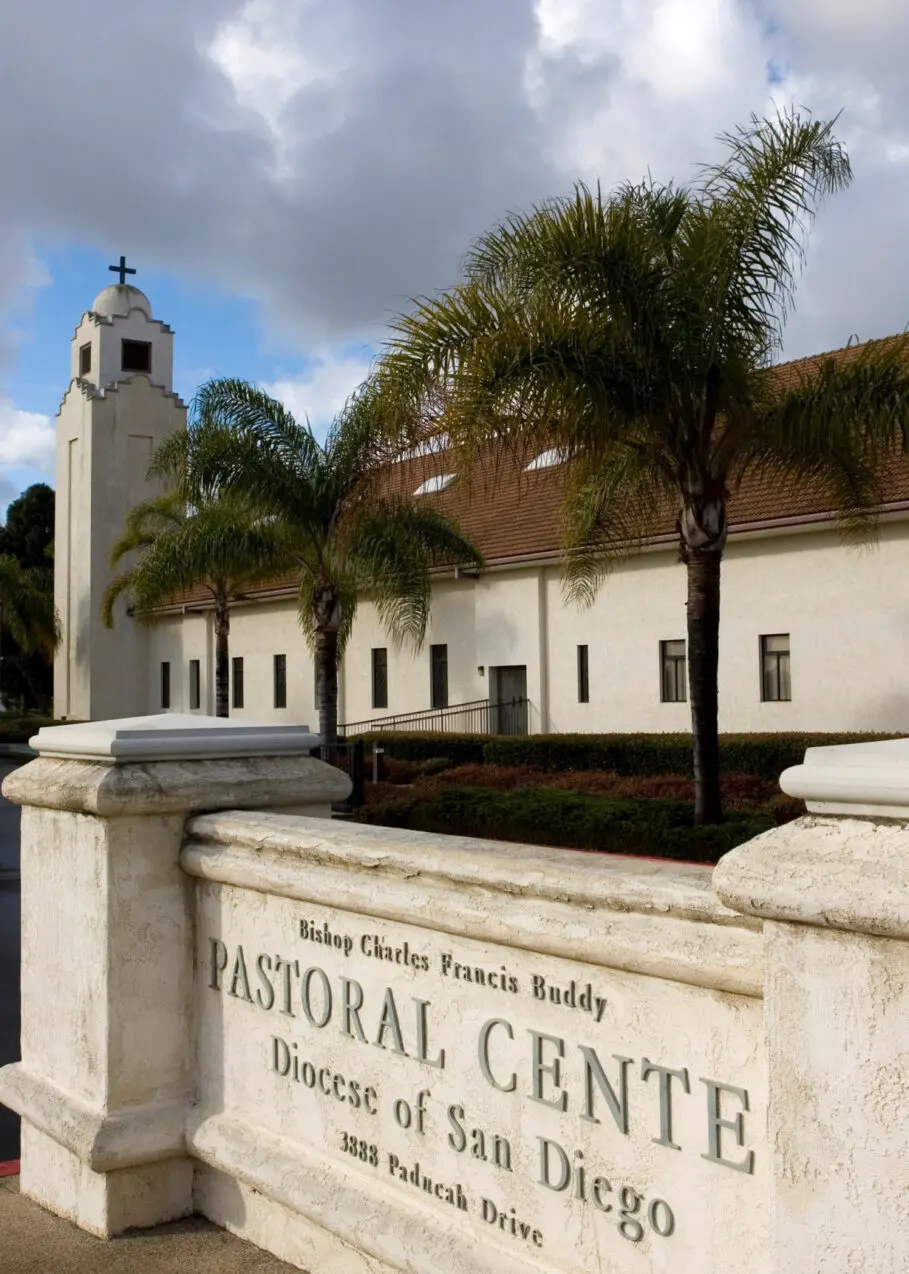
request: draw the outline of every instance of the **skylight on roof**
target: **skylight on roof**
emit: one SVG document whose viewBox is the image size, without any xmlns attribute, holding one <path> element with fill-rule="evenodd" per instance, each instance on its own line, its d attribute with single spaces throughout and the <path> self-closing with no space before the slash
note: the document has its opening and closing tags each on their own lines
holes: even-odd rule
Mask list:
<svg viewBox="0 0 909 1274">
<path fill-rule="evenodd" d="M 456 474 L 439 474 L 426 479 L 414 492 L 415 496 L 441 492 L 448 488 L 455 481 Z"/>
<path fill-rule="evenodd" d="M 567 460 L 567 450 L 560 448 L 553 448 L 545 451 L 539 455 L 525 467 L 525 472 L 534 471 L 554 467 L 563 463 Z"/>
<path fill-rule="evenodd" d="M 448 433 L 443 433 L 427 439 L 418 445 L 403 452 L 397 459 L 403 461 L 428 455 L 448 449 L 450 444 Z"/>
</svg>

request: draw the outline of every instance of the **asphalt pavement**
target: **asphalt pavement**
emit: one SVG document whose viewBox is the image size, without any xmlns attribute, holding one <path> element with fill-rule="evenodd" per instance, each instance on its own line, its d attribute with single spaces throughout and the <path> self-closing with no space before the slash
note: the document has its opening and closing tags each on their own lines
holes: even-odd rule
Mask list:
<svg viewBox="0 0 909 1274">
<path fill-rule="evenodd" d="M 19 808 L 0 797 L 0 1066 L 19 1059 L 20 1043 L 20 888 L 18 876 L 19 864 Z M 0 1105 L 0 1163 L 19 1158 L 19 1120 L 15 1114 Z M 15 767 L 15 763 L 0 763 L 0 780 Z"/>
</svg>

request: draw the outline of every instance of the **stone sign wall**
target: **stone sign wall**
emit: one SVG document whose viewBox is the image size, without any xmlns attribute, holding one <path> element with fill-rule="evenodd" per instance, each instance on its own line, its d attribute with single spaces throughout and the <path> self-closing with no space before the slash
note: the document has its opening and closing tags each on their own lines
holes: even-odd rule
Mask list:
<svg viewBox="0 0 909 1274">
<path fill-rule="evenodd" d="M 610 966 L 610 912 L 637 889 L 643 902 L 651 866 L 583 859 L 586 912 L 563 923 L 602 934 L 597 961 L 568 959 L 465 936 L 471 924 L 404 923 L 410 908 L 401 898 L 401 920 L 370 914 L 380 896 L 426 853 L 427 838 L 358 827 L 320 836 L 293 820 L 271 820 L 281 858 L 262 856 L 261 831 L 228 818 L 199 820 L 183 863 L 206 877 L 198 885 L 196 933 L 200 1128 L 210 1116 L 283 1141 L 288 1157 L 308 1162 L 314 1177 L 335 1174 L 350 1219 L 361 1213 L 364 1198 L 383 1201 L 385 1234 L 353 1229 L 358 1246 L 387 1259 L 397 1234 L 421 1221 L 432 1246 L 446 1245 L 456 1266 L 416 1253 L 415 1269 L 477 1269 L 470 1251 L 481 1246 L 492 1269 L 507 1255 L 520 1267 L 554 1271 L 659 1270 L 696 1274 L 740 1268 L 759 1274 L 767 1267 L 768 1164 L 761 1000 L 753 997 Z M 664 910 L 656 914 L 624 913 L 649 941 L 649 956 L 669 963 L 709 925 L 717 938 L 743 936 L 708 899 L 709 872 L 682 867 L 662 882 Z M 440 919 L 445 892 L 456 915 L 465 866 L 489 886 L 509 849 L 488 845 L 485 858 L 447 837 L 448 864 L 438 863 L 430 886 Z M 558 851 L 525 851 L 521 872 L 536 882 L 518 906 L 538 906 L 541 928 L 555 895 L 569 887 Z M 327 882 L 312 874 L 315 864 L 337 875 L 327 891 L 348 894 L 348 908 L 318 904 Z M 507 929 L 510 899 L 491 890 L 489 900 Z M 281 896 L 294 860 L 294 897 Z M 699 893 L 703 916 L 691 917 L 692 896 Z M 305 1188 L 294 1204 L 312 1215 Z M 738 1217 L 748 1224 L 717 1224 L 717 1217 Z"/>
<path fill-rule="evenodd" d="M 807 802 L 808 816 L 754 838 L 711 868 L 502 844 L 335 823 L 324 817 L 350 781 L 310 755 L 315 741 L 305 730 L 162 716 L 42 730 L 36 759 L 5 779 L 4 795 L 22 804 L 22 1061 L 0 1069 L 0 1101 L 22 1115 L 21 1192 L 101 1238 L 199 1213 L 313 1274 L 906 1274 L 909 1255 L 909 740 L 813 750 L 780 784 Z"/>
</svg>

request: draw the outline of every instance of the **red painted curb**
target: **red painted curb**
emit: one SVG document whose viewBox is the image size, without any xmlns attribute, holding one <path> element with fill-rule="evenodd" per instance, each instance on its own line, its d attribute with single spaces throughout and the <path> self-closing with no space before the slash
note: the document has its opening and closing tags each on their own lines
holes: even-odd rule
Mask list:
<svg viewBox="0 0 909 1274">
<path fill-rule="evenodd" d="M 2 1177 L 18 1175 L 20 1170 L 20 1161 L 14 1160 L 15 1161 L 0 1162 L 0 1177 Z"/>
</svg>

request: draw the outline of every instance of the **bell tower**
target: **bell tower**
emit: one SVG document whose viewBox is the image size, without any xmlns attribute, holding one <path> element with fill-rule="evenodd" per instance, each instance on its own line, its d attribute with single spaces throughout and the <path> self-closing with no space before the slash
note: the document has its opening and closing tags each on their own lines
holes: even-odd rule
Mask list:
<svg viewBox="0 0 909 1274">
<path fill-rule="evenodd" d="M 109 562 L 111 548 L 123 532 L 128 510 L 163 490 L 146 476 L 154 450 L 170 433 L 186 427 L 186 407 L 173 391 L 173 331 L 154 317 L 146 294 L 124 280 L 129 271 L 122 256 L 115 270 L 121 279 L 101 291 L 74 331 L 71 348 L 71 379 L 57 416 L 56 463 L 55 602 L 63 630 L 54 665 L 54 716 L 71 720 L 93 720 L 146 714 L 150 703 L 148 630 L 127 615 L 124 600 L 117 603 L 115 628 L 107 630 L 101 618 L 101 598 L 113 574 Z"/>
</svg>

